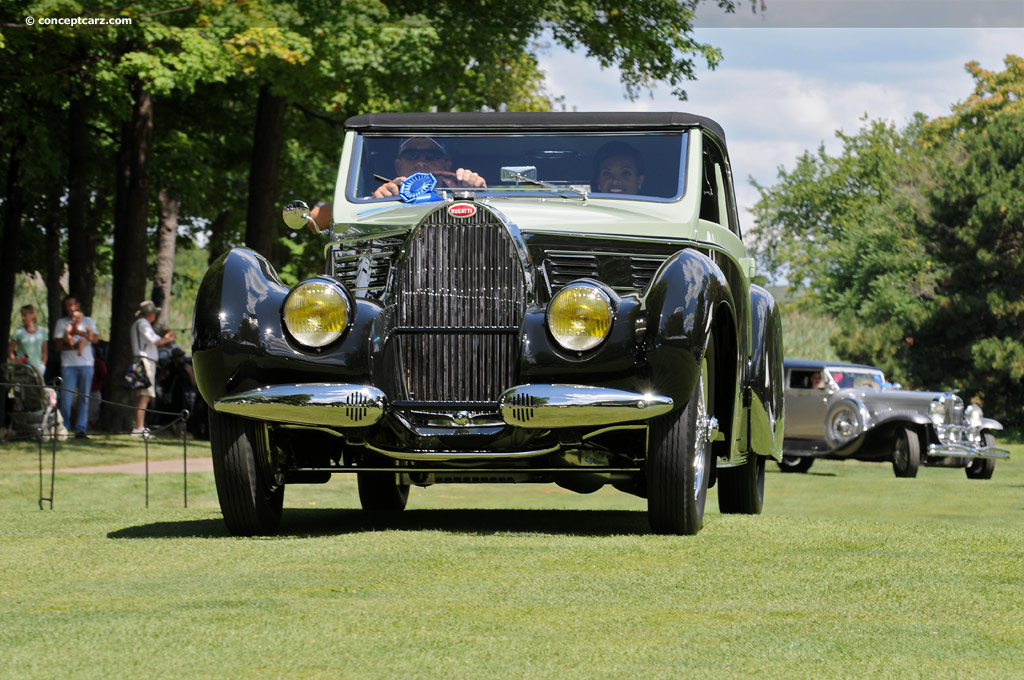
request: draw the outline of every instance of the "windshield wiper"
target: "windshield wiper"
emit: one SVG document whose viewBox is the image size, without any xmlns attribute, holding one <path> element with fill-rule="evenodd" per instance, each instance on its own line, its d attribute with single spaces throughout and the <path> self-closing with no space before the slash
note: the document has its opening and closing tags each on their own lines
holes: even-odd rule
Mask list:
<svg viewBox="0 0 1024 680">
<path fill-rule="evenodd" d="M 502 182 L 514 181 L 518 183 L 520 181 L 554 190 L 564 197 L 568 197 L 572 194 L 586 201 L 588 192 L 570 187 L 562 187 L 537 179 L 537 168 L 534 166 L 501 166 L 500 177 Z"/>
</svg>

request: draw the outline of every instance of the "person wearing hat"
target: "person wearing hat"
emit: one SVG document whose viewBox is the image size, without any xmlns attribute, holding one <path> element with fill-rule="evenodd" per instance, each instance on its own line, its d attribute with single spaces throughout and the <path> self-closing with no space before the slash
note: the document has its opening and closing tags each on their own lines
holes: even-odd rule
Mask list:
<svg viewBox="0 0 1024 680">
<path fill-rule="evenodd" d="M 145 413 L 150 400 L 155 396 L 156 369 L 159 356 L 157 347 L 174 342 L 176 334 L 170 331 L 160 335 L 151 327 L 161 310 L 148 300 L 141 303 L 136 313 L 137 319 L 132 325 L 131 338 L 132 356 L 142 358 L 150 383 L 149 387 L 135 390 L 137 398 L 136 404 L 135 425 L 131 435 L 142 436 L 145 428 Z"/>
<path fill-rule="evenodd" d="M 431 173 L 437 178 L 439 187 L 486 188 L 486 181 L 477 172 L 464 168 L 458 168 L 453 172 L 451 159 L 447 146 L 443 141 L 424 136 L 406 138 L 400 145 L 394 162 L 395 176 L 393 180 L 380 185 L 372 194 L 372 198 L 384 198 L 398 196 L 401 182 L 414 173 Z M 310 211 L 310 215 L 321 229 L 326 230 L 331 226 L 331 216 L 332 204 L 328 202 L 315 207 Z"/>
<path fill-rule="evenodd" d="M 54 329 L 54 337 L 55 343 L 61 354 L 61 388 L 59 407 L 60 412 L 66 426 L 74 431 L 76 438 L 87 438 L 86 432 L 88 421 L 88 407 L 95 360 L 92 345 L 100 339 L 92 317 L 84 316 L 76 320 L 76 314 L 81 312 L 78 299 L 73 295 L 68 295 L 64 300 L 66 316 L 58 320 Z M 72 422 L 72 406 L 77 393 L 78 401 L 75 418 Z"/>
</svg>

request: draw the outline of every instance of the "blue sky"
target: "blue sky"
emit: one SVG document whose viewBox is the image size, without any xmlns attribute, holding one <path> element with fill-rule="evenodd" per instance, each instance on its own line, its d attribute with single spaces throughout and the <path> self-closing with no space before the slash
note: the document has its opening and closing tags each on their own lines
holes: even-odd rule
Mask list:
<svg viewBox="0 0 1024 680">
<path fill-rule="evenodd" d="M 547 71 L 546 86 L 550 95 L 563 96 L 566 109 L 584 111 L 674 110 L 706 115 L 720 122 L 725 130 L 737 184 L 738 203 L 745 211 L 757 200 L 757 193 L 746 180 L 750 175 L 763 184 L 774 183 L 779 165 L 791 168 L 797 155 L 822 143 L 833 153 L 839 148 L 834 131 L 856 132 L 864 115 L 904 124 L 917 110 L 931 117 L 947 114 L 954 103 L 963 100 L 973 91 L 973 82 L 963 65 L 974 59 L 988 70 L 1002 70 L 1005 54 L 1024 55 L 1024 27 L 979 29 L 951 28 L 870 29 L 828 28 L 697 28 L 694 37 L 722 49 L 724 61 L 712 72 L 700 64 L 698 79 L 687 86 L 688 100 L 680 102 L 670 94 L 670 87 L 659 87 L 634 102 L 627 101 L 616 71 L 605 71 L 581 54 L 553 48 L 542 54 L 541 65 Z M 746 228 L 752 226 L 746 213 L 740 216 Z"/>
</svg>

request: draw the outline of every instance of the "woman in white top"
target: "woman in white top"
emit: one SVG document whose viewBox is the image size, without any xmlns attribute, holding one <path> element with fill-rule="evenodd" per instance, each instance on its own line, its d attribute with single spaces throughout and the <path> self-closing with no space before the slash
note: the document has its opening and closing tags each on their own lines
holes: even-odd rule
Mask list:
<svg viewBox="0 0 1024 680">
<path fill-rule="evenodd" d="M 137 396 L 135 426 L 131 435 L 142 436 L 145 428 L 144 420 L 149 401 L 155 396 L 156 368 L 159 355 L 157 347 L 171 343 L 176 339 L 176 334 L 170 331 L 161 336 L 151 327 L 161 310 L 148 300 L 141 303 L 136 314 L 138 318 L 133 324 L 131 332 L 132 353 L 133 357 L 142 357 L 150 383 L 150 387 L 134 390 Z"/>
</svg>

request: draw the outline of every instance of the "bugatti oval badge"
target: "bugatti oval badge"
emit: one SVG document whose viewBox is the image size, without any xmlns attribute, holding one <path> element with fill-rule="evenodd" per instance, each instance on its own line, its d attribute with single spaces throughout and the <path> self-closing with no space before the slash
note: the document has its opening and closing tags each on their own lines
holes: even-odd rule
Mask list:
<svg viewBox="0 0 1024 680">
<path fill-rule="evenodd" d="M 477 208 L 475 205 L 466 203 L 456 203 L 447 208 L 448 213 L 453 217 L 460 218 L 465 218 L 470 217 L 476 214 Z"/>
</svg>

